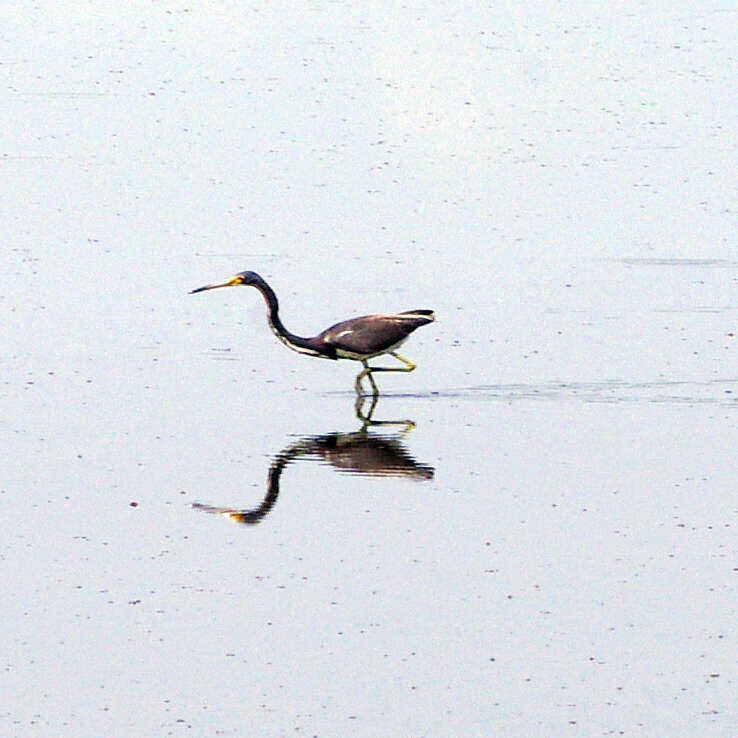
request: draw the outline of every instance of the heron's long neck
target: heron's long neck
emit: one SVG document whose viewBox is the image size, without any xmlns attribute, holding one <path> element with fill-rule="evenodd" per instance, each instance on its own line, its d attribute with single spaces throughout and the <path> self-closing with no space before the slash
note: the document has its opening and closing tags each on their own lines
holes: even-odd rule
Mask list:
<svg viewBox="0 0 738 738">
<path fill-rule="evenodd" d="M 304 353 L 314 354 L 310 339 L 298 336 L 287 330 L 283 324 L 279 316 L 279 304 L 275 292 L 266 282 L 262 281 L 254 285 L 261 293 L 266 303 L 267 309 L 267 319 L 270 327 L 274 334 L 286 345 L 297 352 Z"/>
</svg>

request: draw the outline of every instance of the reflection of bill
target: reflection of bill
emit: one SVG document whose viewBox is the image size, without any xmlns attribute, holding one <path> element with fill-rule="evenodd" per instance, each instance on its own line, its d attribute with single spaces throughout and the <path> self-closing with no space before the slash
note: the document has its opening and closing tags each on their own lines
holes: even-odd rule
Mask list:
<svg viewBox="0 0 738 738">
<path fill-rule="evenodd" d="M 285 468 L 298 459 L 311 459 L 327 464 L 344 473 L 376 477 L 403 477 L 423 481 L 433 479 L 435 468 L 417 462 L 406 449 L 401 438 L 412 426 L 411 421 L 399 421 L 406 429 L 397 435 L 370 433 L 365 422 L 361 430 L 349 433 L 332 433 L 316 436 L 307 436 L 289 445 L 274 458 L 267 476 L 266 494 L 261 504 L 256 508 L 245 510 L 194 503 L 191 507 L 202 511 L 226 516 L 238 523 L 252 525 L 259 523 L 269 512 L 276 502 L 280 489 L 280 479 Z M 374 423 L 391 424 L 397 421 L 368 421 Z"/>
</svg>

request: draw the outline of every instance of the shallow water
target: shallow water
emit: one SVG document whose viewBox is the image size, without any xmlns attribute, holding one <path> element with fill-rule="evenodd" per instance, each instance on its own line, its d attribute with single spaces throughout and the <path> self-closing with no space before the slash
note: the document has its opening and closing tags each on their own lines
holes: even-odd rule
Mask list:
<svg viewBox="0 0 738 738">
<path fill-rule="evenodd" d="M 718 4 L 664 3 L 612 7 L 544 2 L 499 9 L 405 6 L 395 9 L 320 3 L 294 8 L 150 5 L 133 10 L 97 3 L 65 12 L 22 4 L 3 8 L 0 53 L 4 174 L 0 378 L 4 587 L 0 733 L 10 736 L 195 735 L 333 736 L 736 735 L 736 448 L 738 440 L 736 189 L 736 12 Z M 355 363 L 316 361 L 285 350 L 269 332 L 258 292 L 238 288 L 188 296 L 188 290 L 246 268 L 262 272 L 279 294 L 284 322 L 295 333 L 310 335 L 341 319 L 372 312 L 434 308 L 439 321 L 418 331 L 401 351 L 419 365 L 413 373 L 379 375 L 379 402 L 355 407 Z"/>
</svg>

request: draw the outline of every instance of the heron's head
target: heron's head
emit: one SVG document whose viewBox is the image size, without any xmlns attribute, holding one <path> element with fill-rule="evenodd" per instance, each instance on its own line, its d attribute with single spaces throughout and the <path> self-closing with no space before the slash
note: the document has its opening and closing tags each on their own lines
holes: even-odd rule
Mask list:
<svg viewBox="0 0 738 738">
<path fill-rule="evenodd" d="M 228 287 L 242 285 L 254 285 L 262 283 L 263 279 L 256 272 L 250 271 L 245 271 L 234 275 L 222 281 L 209 284 L 192 290 L 190 294 L 221 287 Z"/>
</svg>

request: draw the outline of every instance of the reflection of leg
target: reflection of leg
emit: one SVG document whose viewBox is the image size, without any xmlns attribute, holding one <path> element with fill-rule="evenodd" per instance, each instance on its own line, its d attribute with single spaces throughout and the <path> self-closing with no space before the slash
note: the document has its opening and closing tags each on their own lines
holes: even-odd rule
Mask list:
<svg viewBox="0 0 738 738">
<path fill-rule="evenodd" d="M 366 431 L 369 426 L 378 426 L 399 425 L 404 427 L 400 429 L 400 434 L 404 435 L 416 427 L 414 421 L 408 419 L 400 420 L 371 420 L 378 401 L 379 395 L 371 395 L 371 399 L 368 413 L 363 414 L 363 406 L 368 396 L 358 395 L 355 405 L 355 414 L 362 424 L 362 431 Z"/>
<path fill-rule="evenodd" d="M 368 413 L 364 414 L 363 411 L 363 406 L 367 396 L 359 393 L 355 405 L 355 414 L 362 424 L 363 429 L 372 424 L 372 416 L 378 400 L 378 394 L 372 395 Z"/>
</svg>

